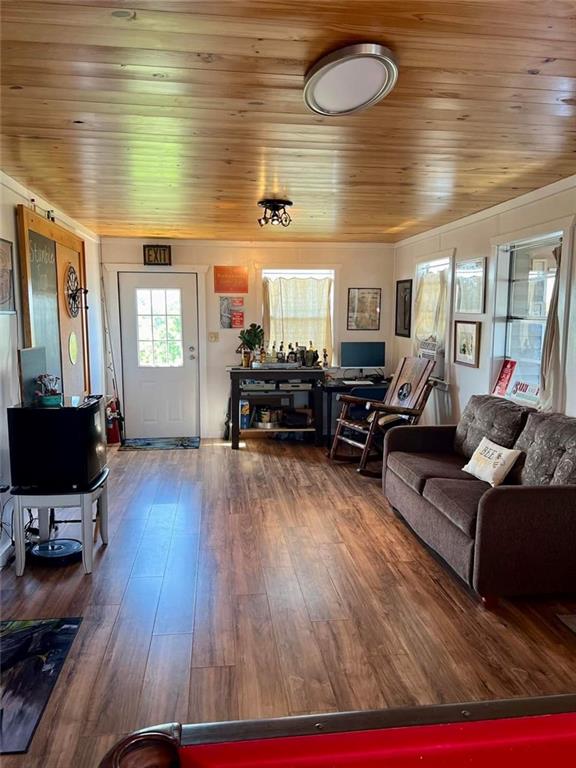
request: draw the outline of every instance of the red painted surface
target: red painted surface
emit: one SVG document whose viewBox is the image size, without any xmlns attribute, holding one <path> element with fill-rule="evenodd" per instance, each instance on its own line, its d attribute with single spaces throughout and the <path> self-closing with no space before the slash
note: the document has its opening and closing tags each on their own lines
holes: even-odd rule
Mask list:
<svg viewBox="0 0 576 768">
<path fill-rule="evenodd" d="M 384 768 L 534 768 L 574 768 L 576 764 L 576 713 L 497 720 L 396 728 L 295 737 L 288 737 L 185 747 L 181 748 L 181 767 L 186 768 L 264 768 L 350 768 L 354 766 L 380 766 Z"/>
</svg>

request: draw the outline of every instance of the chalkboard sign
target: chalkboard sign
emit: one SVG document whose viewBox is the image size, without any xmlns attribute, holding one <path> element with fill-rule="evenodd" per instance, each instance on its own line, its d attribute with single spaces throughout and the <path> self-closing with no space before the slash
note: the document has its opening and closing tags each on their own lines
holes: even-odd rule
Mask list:
<svg viewBox="0 0 576 768">
<path fill-rule="evenodd" d="M 34 346 L 39 347 L 44 347 L 46 351 L 46 372 L 61 377 L 61 358 L 56 257 L 56 243 L 49 239 L 29 229 L 30 258 L 29 262 L 31 293 L 31 312 Z"/>
</svg>

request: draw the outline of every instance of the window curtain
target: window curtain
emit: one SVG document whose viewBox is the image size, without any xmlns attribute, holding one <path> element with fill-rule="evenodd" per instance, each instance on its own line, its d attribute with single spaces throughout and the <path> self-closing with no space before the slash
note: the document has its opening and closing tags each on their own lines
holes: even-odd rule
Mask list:
<svg viewBox="0 0 576 768">
<path fill-rule="evenodd" d="M 556 273 L 547 318 L 542 350 L 540 374 L 540 390 L 539 395 L 540 409 L 546 411 L 557 408 L 558 386 L 561 374 L 560 367 L 560 331 L 558 317 L 558 307 L 561 257 L 561 245 L 553 249 L 553 253 L 556 263 Z"/>
<path fill-rule="evenodd" d="M 328 353 L 328 360 L 332 360 L 332 338 L 331 297 L 333 280 L 329 278 L 289 278 L 280 277 L 273 279 L 265 278 L 263 282 L 263 325 L 266 341 L 271 343 L 275 341 L 277 348 L 282 340 L 286 351 L 290 342 L 308 346 L 310 339 L 322 358 L 322 350 L 326 349 Z"/>
<path fill-rule="evenodd" d="M 415 319 L 414 328 L 413 354 L 418 355 L 421 343 L 427 341 L 436 343 L 436 352 L 445 352 L 448 292 L 447 270 L 429 271 L 419 277 L 417 287 L 414 315 Z M 443 376 L 443 372 L 439 370 L 437 375 Z"/>
</svg>

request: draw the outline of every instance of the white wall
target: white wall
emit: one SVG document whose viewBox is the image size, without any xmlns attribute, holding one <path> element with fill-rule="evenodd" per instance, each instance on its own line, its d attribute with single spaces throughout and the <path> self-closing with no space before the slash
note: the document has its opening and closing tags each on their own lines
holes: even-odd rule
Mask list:
<svg viewBox="0 0 576 768">
<path fill-rule="evenodd" d="M 395 244 L 395 280 L 414 277 L 417 262 L 433 257 L 436 253 L 455 249 L 455 260 L 484 256 L 488 259 L 487 280 L 486 313 L 473 319 L 482 321 L 482 334 L 480 366 L 475 369 L 448 363 L 449 389 L 447 393 L 435 392 L 426 414 L 427 420 L 456 421 L 471 394 L 490 392 L 494 382 L 491 360 L 496 271 L 496 242 L 504 242 L 554 231 L 559 224 L 573 228 L 572 219 L 576 213 L 576 175 L 503 204 Z M 567 239 L 568 248 L 563 249 L 563 280 L 572 292 L 569 320 L 563 325 L 567 343 L 566 389 L 565 412 L 576 416 L 576 388 L 573 384 L 576 379 L 576 285 L 570 281 L 570 265 L 572 275 L 576 275 L 576 260 L 573 253 L 574 239 L 570 235 Z M 393 354 L 395 359 L 412 352 L 411 340 L 396 337 Z M 452 359 L 451 349 L 447 354 L 447 361 Z"/>
<path fill-rule="evenodd" d="M 15 350 L 23 344 L 20 304 L 19 262 L 16 229 L 16 205 L 27 204 L 33 197 L 41 209 L 54 209 L 56 222 L 78 234 L 85 242 L 89 307 L 89 333 L 91 388 L 94 393 L 104 392 L 105 379 L 104 370 L 104 346 L 100 295 L 99 238 L 95 235 L 62 213 L 51 204 L 0 171 L 0 237 L 12 242 L 16 272 L 15 277 L 15 287 L 18 315 L 0 315 L 0 482 L 9 480 L 9 466 L 6 412 L 7 407 L 19 402 L 19 389 Z M 6 550 L 4 536 L 0 541 L 0 563 Z"/>
<path fill-rule="evenodd" d="M 200 341 L 206 345 L 204 358 L 207 366 L 207 389 L 201 396 L 201 408 L 204 416 L 203 437 L 222 437 L 229 387 L 229 378 L 225 370 L 226 366 L 240 362 L 235 350 L 238 345 L 238 329 L 219 329 L 219 297 L 213 291 L 213 265 L 243 265 L 249 268 L 249 292 L 245 297 L 245 322 L 261 322 L 261 292 L 259 288 L 259 270 L 263 267 L 332 267 L 336 272 L 335 315 L 335 348 L 341 340 L 374 341 L 385 340 L 388 348 L 393 342 L 392 312 L 393 300 L 393 247 L 385 244 L 331 244 L 275 243 L 257 244 L 245 242 L 232 242 L 123 238 L 102 238 L 102 261 L 104 265 L 119 264 L 142 264 L 143 254 L 142 246 L 146 241 L 172 245 L 172 264 L 176 268 L 180 265 L 197 265 L 209 267 L 206 277 L 206 303 L 204 323 L 206 333 L 213 331 L 219 332 L 219 342 L 207 343 L 206 337 Z M 382 287 L 382 319 L 380 332 L 346 331 L 347 291 L 349 287 Z M 109 312 L 111 325 L 116 333 L 118 329 L 118 308 L 109 301 Z M 116 350 L 117 369 L 120 351 Z"/>
</svg>

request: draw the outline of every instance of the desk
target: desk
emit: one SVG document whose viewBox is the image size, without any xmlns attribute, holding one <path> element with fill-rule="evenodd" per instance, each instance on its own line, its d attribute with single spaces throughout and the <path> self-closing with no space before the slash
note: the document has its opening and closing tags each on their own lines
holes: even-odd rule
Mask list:
<svg viewBox="0 0 576 768">
<path fill-rule="evenodd" d="M 461 768 L 466 765 L 475 768 L 565 768 L 573 765 L 576 746 L 576 696 L 569 694 L 540 698 L 420 707 L 242 721 L 180 725 L 176 723 L 143 730 L 126 737 L 100 762 L 100 768 L 124 768 L 155 765 L 160 768 L 231 768 L 238 766 L 265 768 L 296 766 L 303 768 L 357 768 L 361 766 L 377 768 Z"/>
<path fill-rule="evenodd" d="M 352 389 L 361 388 L 369 390 L 371 386 L 377 391 L 381 392 L 383 388 L 387 389 L 390 379 L 387 379 L 382 382 L 377 384 L 368 385 L 360 383 L 345 384 L 341 381 L 335 380 L 332 382 L 325 382 L 323 388 L 326 395 L 326 445 L 330 448 L 332 444 L 333 437 L 332 432 L 332 420 L 333 394 L 349 393 Z M 376 399 L 382 399 L 380 396 Z"/>
<path fill-rule="evenodd" d="M 258 399 L 260 393 L 241 390 L 241 382 L 247 380 L 273 382 L 269 391 L 279 392 L 277 385 L 282 382 L 295 381 L 311 384 L 311 390 L 300 390 L 308 394 L 309 404 L 312 409 L 314 422 L 313 426 L 300 428 L 280 427 L 265 431 L 270 433 L 281 432 L 305 432 L 314 433 L 316 445 L 321 445 L 323 433 L 322 402 L 322 387 L 325 377 L 324 371 L 319 368 L 299 368 L 287 369 L 268 368 L 249 369 L 236 367 L 229 369 L 231 384 L 231 396 L 230 417 L 232 449 L 238 449 L 240 436 L 263 432 L 263 429 L 240 429 L 240 400 Z M 282 394 L 290 394 L 289 391 Z"/>
</svg>

